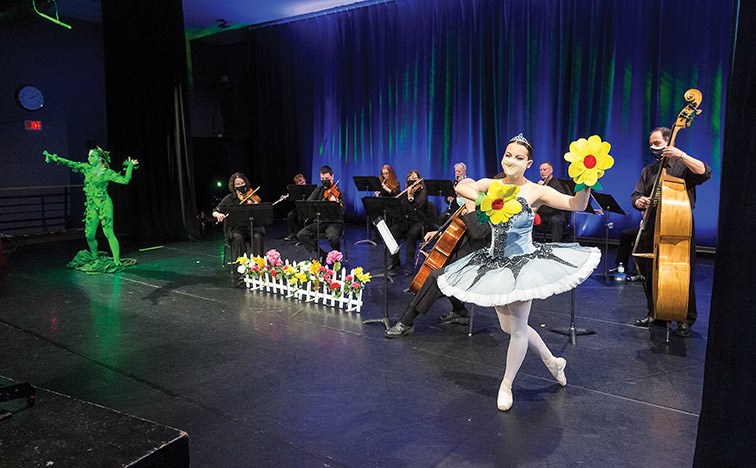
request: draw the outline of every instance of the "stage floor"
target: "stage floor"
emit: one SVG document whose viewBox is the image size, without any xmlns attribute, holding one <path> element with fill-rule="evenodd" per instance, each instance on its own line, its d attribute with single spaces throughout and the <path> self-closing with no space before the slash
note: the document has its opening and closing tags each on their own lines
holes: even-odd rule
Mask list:
<svg viewBox="0 0 756 468">
<path fill-rule="evenodd" d="M 653 333 L 630 324 L 646 313 L 641 283 L 605 283 L 602 266 L 576 290 L 576 325 L 597 331 L 570 344 L 567 338 L 548 330 L 569 325 L 570 293 L 534 302 L 530 321 L 554 352 L 567 358 L 567 387 L 559 387 L 537 356 L 529 352 L 514 384 L 514 407 L 506 414 L 497 410 L 496 395 L 503 374 L 508 338 L 499 328 L 493 309 L 475 309 L 475 334 L 468 338 L 466 326 L 437 324 L 438 317 L 451 309 L 443 298 L 428 315 L 417 318 L 415 335 L 397 340 L 384 339 L 382 324 L 363 324 L 361 320 L 383 316 L 383 283 L 377 278 L 366 287 L 364 311 L 359 315 L 232 287 L 230 275 L 220 267 L 222 243 L 217 237 L 203 242 L 170 244 L 155 250 L 125 249 L 124 257 L 137 258 L 138 264 L 117 275 L 89 275 L 64 268 L 65 263 L 86 244 L 82 239 L 6 249 L 8 265 L 0 283 L 0 374 L 188 432 L 192 466 L 570 466 L 691 466 L 700 408 L 713 267 L 713 259 L 700 258 L 696 271 L 699 318 L 689 339 L 672 336 L 666 345 L 661 326 Z M 349 263 L 377 274 L 382 266 L 382 248 L 353 244 L 365 235 L 364 226 L 350 226 L 347 233 Z M 397 319 L 411 298 L 405 291 L 410 279 L 403 276 L 389 286 L 390 317 Z M 307 253 L 271 229 L 265 247 L 278 249 L 286 259 L 305 259 Z"/>
</svg>

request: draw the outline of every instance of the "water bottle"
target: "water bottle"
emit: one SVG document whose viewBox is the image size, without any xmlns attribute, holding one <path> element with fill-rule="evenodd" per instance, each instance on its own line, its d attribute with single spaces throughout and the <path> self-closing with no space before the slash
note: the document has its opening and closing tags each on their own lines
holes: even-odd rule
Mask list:
<svg viewBox="0 0 756 468">
<path fill-rule="evenodd" d="M 617 270 L 614 276 L 614 280 L 618 282 L 622 282 L 626 281 L 627 276 L 625 272 L 625 268 L 623 264 L 623 263 L 620 262 L 617 267 Z"/>
</svg>

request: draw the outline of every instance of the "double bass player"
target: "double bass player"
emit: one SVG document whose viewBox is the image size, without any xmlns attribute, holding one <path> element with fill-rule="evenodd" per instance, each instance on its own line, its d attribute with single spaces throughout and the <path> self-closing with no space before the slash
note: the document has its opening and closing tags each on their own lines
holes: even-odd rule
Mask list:
<svg viewBox="0 0 756 468">
<path fill-rule="evenodd" d="M 711 167 L 700 160 L 673 146 L 668 146 L 673 131 L 666 127 L 658 127 L 651 132 L 649 138 L 650 151 L 656 160 L 643 168 L 631 197 L 633 207 L 641 211 L 648 209 L 654 202 L 651 197 L 655 178 L 663 158 L 667 159 L 667 175 L 683 179 L 692 210 L 695 206 L 696 196 L 696 187 L 712 177 Z M 694 282 L 695 248 L 695 229 L 693 229 L 689 252 L 690 266 L 690 278 L 687 316 L 685 322 L 678 322 L 678 326 L 674 333 L 678 336 L 689 337 L 697 315 Z M 653 259 L 637 258 L 641 274 L 644 278 L 644 289 L 647 300 L 647 316 L 635 321 L 634 326 L 647 327 L 654 321 L 653 274 Z M 652 216 L 646 228 L 641 234 L 638 241 L 638 250 L 644 252 L 653 251 L 655 220 Z"/>
</svg>

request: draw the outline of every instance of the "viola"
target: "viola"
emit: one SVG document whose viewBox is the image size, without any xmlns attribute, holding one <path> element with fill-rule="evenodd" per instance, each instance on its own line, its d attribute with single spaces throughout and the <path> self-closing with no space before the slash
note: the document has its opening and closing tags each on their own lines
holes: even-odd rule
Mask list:
<svg viewBox="0 0 756 468">
<path fill-rule="evenodd" d="M 408 198 L 410 195 L 414 196 L 414 193 L 422 187 L 423 178 L 421 178 L 416 180 L 404 190 L 395 196 L 393 197 L 395 198 L 399 198 L 406 193 L 408 194 Z"/>
<path fill-rule="evenodd" d="M 339 181 L 337 181 L 324 191 L 323 198 L 326 201 L 336 201 L 340 202 L 340 196 L 341 194 L 338 188 Z"/>
<path fill-rule="evenodd" d="M 248 204 L 259 204 L 261 201 L 261 197 L 255 193 L 260 189 L 260 185 L 257 188 L 253 190 L 250 188 L 245 192 L 239 195 L 240 201 L 239 205 Z"/>
</svg>

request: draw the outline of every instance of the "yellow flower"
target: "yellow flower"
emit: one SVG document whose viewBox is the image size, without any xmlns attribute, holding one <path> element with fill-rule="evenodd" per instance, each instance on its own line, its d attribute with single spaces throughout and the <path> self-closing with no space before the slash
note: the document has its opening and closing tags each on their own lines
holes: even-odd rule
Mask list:
<svg viewBox="0 0 756 468">
<path fill-rule="evenodd" d="M 497 224 L 508 221 L 511 217 L 522 211 L 522 206 L 516 197 L 520 190 L 519 186 L 509 184 L 505 184 L 498 180 L 494 180 L 491 184 L 486 195 L 482 200 L 479 209 L 489 219 L 492 224 Z"/>
<path fill-rule="evenodd" d="M 249 259 L 245 256 L 243 256 L 237 258 L 236 263 L 240 264 L 241 265 L 245 265 L 247 264 Z"/>
<path fill-rule="evenodd" d="M 255 256 L 254 258 L 253 256 L 253 260 L 255 264 L 262 268 L 266 266 L 266 262 L 264 258 Z"/>
<path fill-rule="evenodd" d="M 308 278 L 306 277 L 308 276 L 303 273 L 300 272 L 294 275 L 294 276 L 299 282 L 304 283 L 306 282 Z"/>
<path fill-rule="evenodd" d="M 605 171 L 613 166 L 614 162 L 613 158 L 609 153 L 611 146 L 608 142 L 604 141 L 597 135 L 592 135 L 587 139 L 581 138 L 571 143 L 568 151 L 563 158 L 571 163 L 568 170 L 569 177 L 572 177 L 576 184 L 575 192 L 579 191 L 586 187 L 593 187 L 600 190 L 602 188 L 598 181 L 603 175 Z"/>
<path fill-rule="evenodd" d="M 319 272 L 322 265 L 316 260 L 313 260 L 310 264 L 310 271 L 313 275 L 317 275 Z"/>
<path fill-rule="evenodd" d="M 354 269 L 353 268 L 352 273 L 355 278 L 362 283 L 364 283 L 369 282 L 371 278 L 370 273 L 364 273 L 363 267 L 358 267 Z"/>
</svg>

